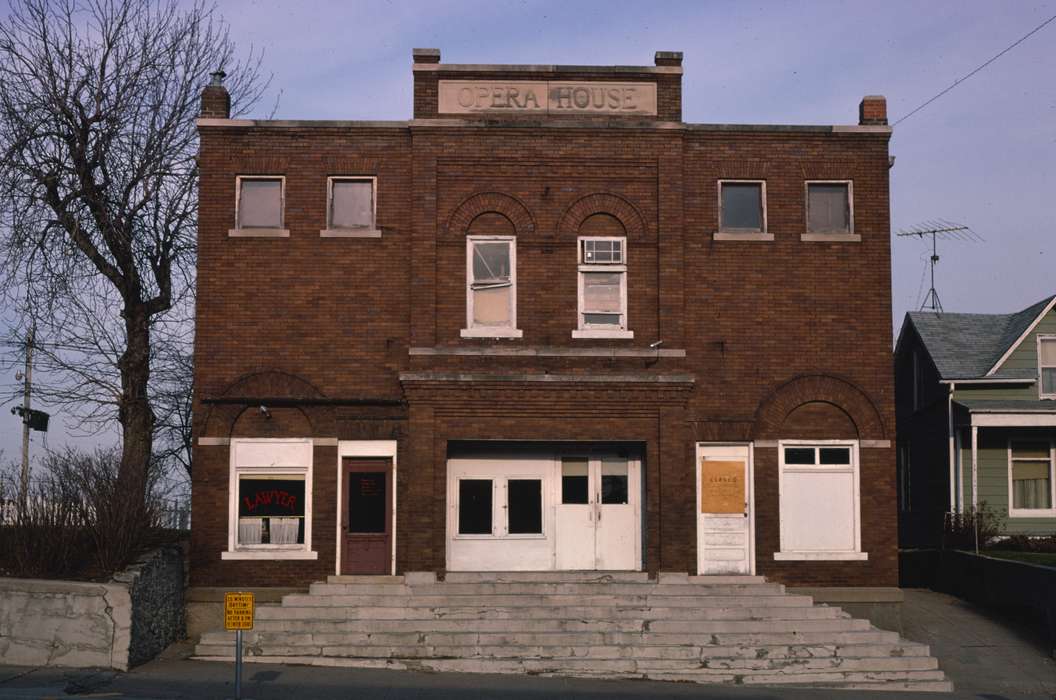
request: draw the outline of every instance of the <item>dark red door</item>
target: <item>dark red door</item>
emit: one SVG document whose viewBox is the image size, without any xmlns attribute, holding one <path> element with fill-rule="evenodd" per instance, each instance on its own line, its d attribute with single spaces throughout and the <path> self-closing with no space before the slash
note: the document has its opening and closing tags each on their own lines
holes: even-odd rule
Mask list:
<svg viewBox="0 0 1056 700">
<path fill-rule="evenodd" d="M 342 574 L 391 574 L 392 534 L 392 465 L 390 459 L 375 459 L 345 458 L 343 462 L 344 478 L 344 488 L 342 514 Z"/>
</svg>

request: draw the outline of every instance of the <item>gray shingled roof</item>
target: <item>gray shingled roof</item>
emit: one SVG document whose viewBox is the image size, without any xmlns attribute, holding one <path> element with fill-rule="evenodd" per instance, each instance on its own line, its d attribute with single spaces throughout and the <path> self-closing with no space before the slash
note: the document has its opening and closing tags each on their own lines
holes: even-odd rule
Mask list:
<svg viewBox="0 0 1056 700">
<path fill-rule="evenodd" d="M 974 413 L 1056 413 L 1056 400 L 999 400 L 967 399 L 956 399 L 954 403 L 958 404 Z"/>
<path fill-rule="evenodd" d="M 912 312 L 907 314 L 943 379 L 963 379 L 983 377 L 1031 324 L 1052 300 L 1051 296 L 1023 310 L 1012 314 L 968 314 L 958 313 Z M 1003 378 L 1033 378 L 1018 370 L 1002 370 L 993 376 Z"/>
</svg>

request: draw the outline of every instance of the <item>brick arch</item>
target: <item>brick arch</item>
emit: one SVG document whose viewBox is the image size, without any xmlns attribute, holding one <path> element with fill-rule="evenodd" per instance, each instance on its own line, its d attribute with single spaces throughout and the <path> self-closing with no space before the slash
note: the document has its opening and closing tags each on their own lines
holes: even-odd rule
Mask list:
<svg viewBox="0 0 1056 700">
<path fill-rule="evenodd" d="M 874 403 L 861 388 L 845 379 L 829 375 L 799 375 L 778 386 L 761 402 L 755 416 L 752 434 L 755 439 L 776 439 L 784 437 L 781 432 L 786 420 L 794 411 L 807 404 L 829 404 L 847 415 L 854 424 L 861 439 L 887 439 L 887 433 L 881 414 Z"/>
<path fill-rule="evenodd" d="M 300 376 L 280 370 L 263 370 L 243 375 L 231 383 L 219 394 L 218 398 L 244 398 L 325 399 L 325 395 L 315 386 Z M 282 421 L 266 424 L 270 430 L 279 429 L 279 422 L 284 425 L 299 424 L 300 420 L 294 413 L 300 413 L 310 426 L 312 434 L 301 437 L 336 435 L 336 419 L 332 407 L 316 405 L 306 405 L 301 407 L 281 409 L 276 409 L 271 413 L 284 417 Z M 237 426 L 246 426 L 246 416 L 242 416 L 250 407 L 243 404 L 211 404 L 207 408 L 203 423 L 205 430 L 202 434 L 209 436 L 232 436 Z"/>
<path fill-rule="evenodd" d="M 624 198 L 610 193 L 595 193 L 584 196 L 567 208 L 560 221 L 558 231 L 563 234 L 577 234 L 582 223 L 589 217 L 596 214 L 608 214 L 618 219 L 629 236 L 638 236 L 646 233 L 645 219 L 634 205 Z"/>
<path fill-rule="evenodd" d="M 455 234 L 464 235 L 468 230 L 472 221 L 482 214 L 495 212 L 504 216 L 513 224 L 515 230 L 518 235 L 535 231 L 535 222 L 527 207 L 519 200 L 507 194 L 495 192 L 485 192 L 472 195 L 462 202 L 454 211 L 449 218 L 447 226 L 448 231 Z"/>
</svg>

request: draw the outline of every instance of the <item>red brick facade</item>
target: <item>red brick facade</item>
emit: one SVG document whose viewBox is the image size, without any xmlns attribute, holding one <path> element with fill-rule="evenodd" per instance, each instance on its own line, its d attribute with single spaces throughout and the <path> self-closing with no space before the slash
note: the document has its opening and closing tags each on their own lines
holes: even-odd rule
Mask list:
<svg viewBox="0 0 1056 700">
<path fill-rule="evenodd" d="M 681 74 L 674 54 L 657 55 L 658 68 L 542 67 L 447 67 L 416 54 L 413 122 L 267 122 L 202 120 L 192 569 L 192 585 L 302 585 L 335 572 L 337 439 L 398 441 L 396 570 L 443 570 L 445 562 L 446 461 L 452 441 L 621 441 L 642 446 L 645 487 L 643 566 L 650 571 L 696 571 L 695 443 L 754 441 L 756 570 L 781 582 L 809 585 L 897 585 L 893 388 L 891 364 L 888 138 L 880 103 L 862 106 L 862 127 L 775 127 L 681 123 Z M 222 561 L 228 538 L 229 449 L 224 437 L 320 437 L 314 449 L 313 530 L 310 561 Z M 779 546 L 778 439 L 857 438 L 860 442 L 861 547 L 868 561 L 774 561 Z M 614 80 L 658 83 L 656 118 L 437 117 L 437 80 L 445 78 Z M 627 237 L 627 314 L 634 339 L 572 339 L 577 322 L 577 234 L 600 221 Z M 484 224 L 516 235 L 517 339 L 466 338 L 466 235 Z M 238 175 L 284 175 L 286 238 L 231 238 Z M 328 175 L 376 176 L 378 238 L 325 238 Z M 768 228 L 774 240 L 717 240 L 719 179 L 765 179 Z M 861 240 L 806 241 L 805 180 L 853 180 L 853 231 Z M 258 412 L 267 401 L 271 419 Z"/>
</svg>

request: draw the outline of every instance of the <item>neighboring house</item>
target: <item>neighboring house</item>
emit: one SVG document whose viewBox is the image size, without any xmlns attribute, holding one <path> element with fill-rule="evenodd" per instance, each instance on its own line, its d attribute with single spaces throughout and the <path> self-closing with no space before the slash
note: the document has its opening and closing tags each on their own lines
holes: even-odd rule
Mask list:
<svg viewBox="0 0 1056 700">
<path fill-rule="evenodd" d="M 202 94 L 191 575 L 192 586 L 303 586 L 332 574 L 518 570 L 613 570 L 764 574 L 780 582 L 816 586 L 892 587 L 898 582 L 890 315 L 889 137 L 884 98 L 864 98 L 856 125 L 830 126 L 692 124 L 682 121 L 682 55 L 660 52 L 654 66 L 444 65 L 435 49 L 414 52 L 413 118 L 406 121 L 288 121 L 231 119 L 228 94 L 218 80 Z M 334 87 L 370 102 L 351 82 Z"/>
<path fill-rule="evenodd" d="M 935 545 L 940 541 L 945 514 L 970 512 L 984 502 L 1006 518 L 1006 534 L 1053 534 L 1056 530 L 1056 331 L 1056 297 L 1050 297 L 1011 315 L 914 312 L 906 314 L 895 352 L 897 431 L 898 436 L 900 539 L 903 546 Z"/>
</svg>

